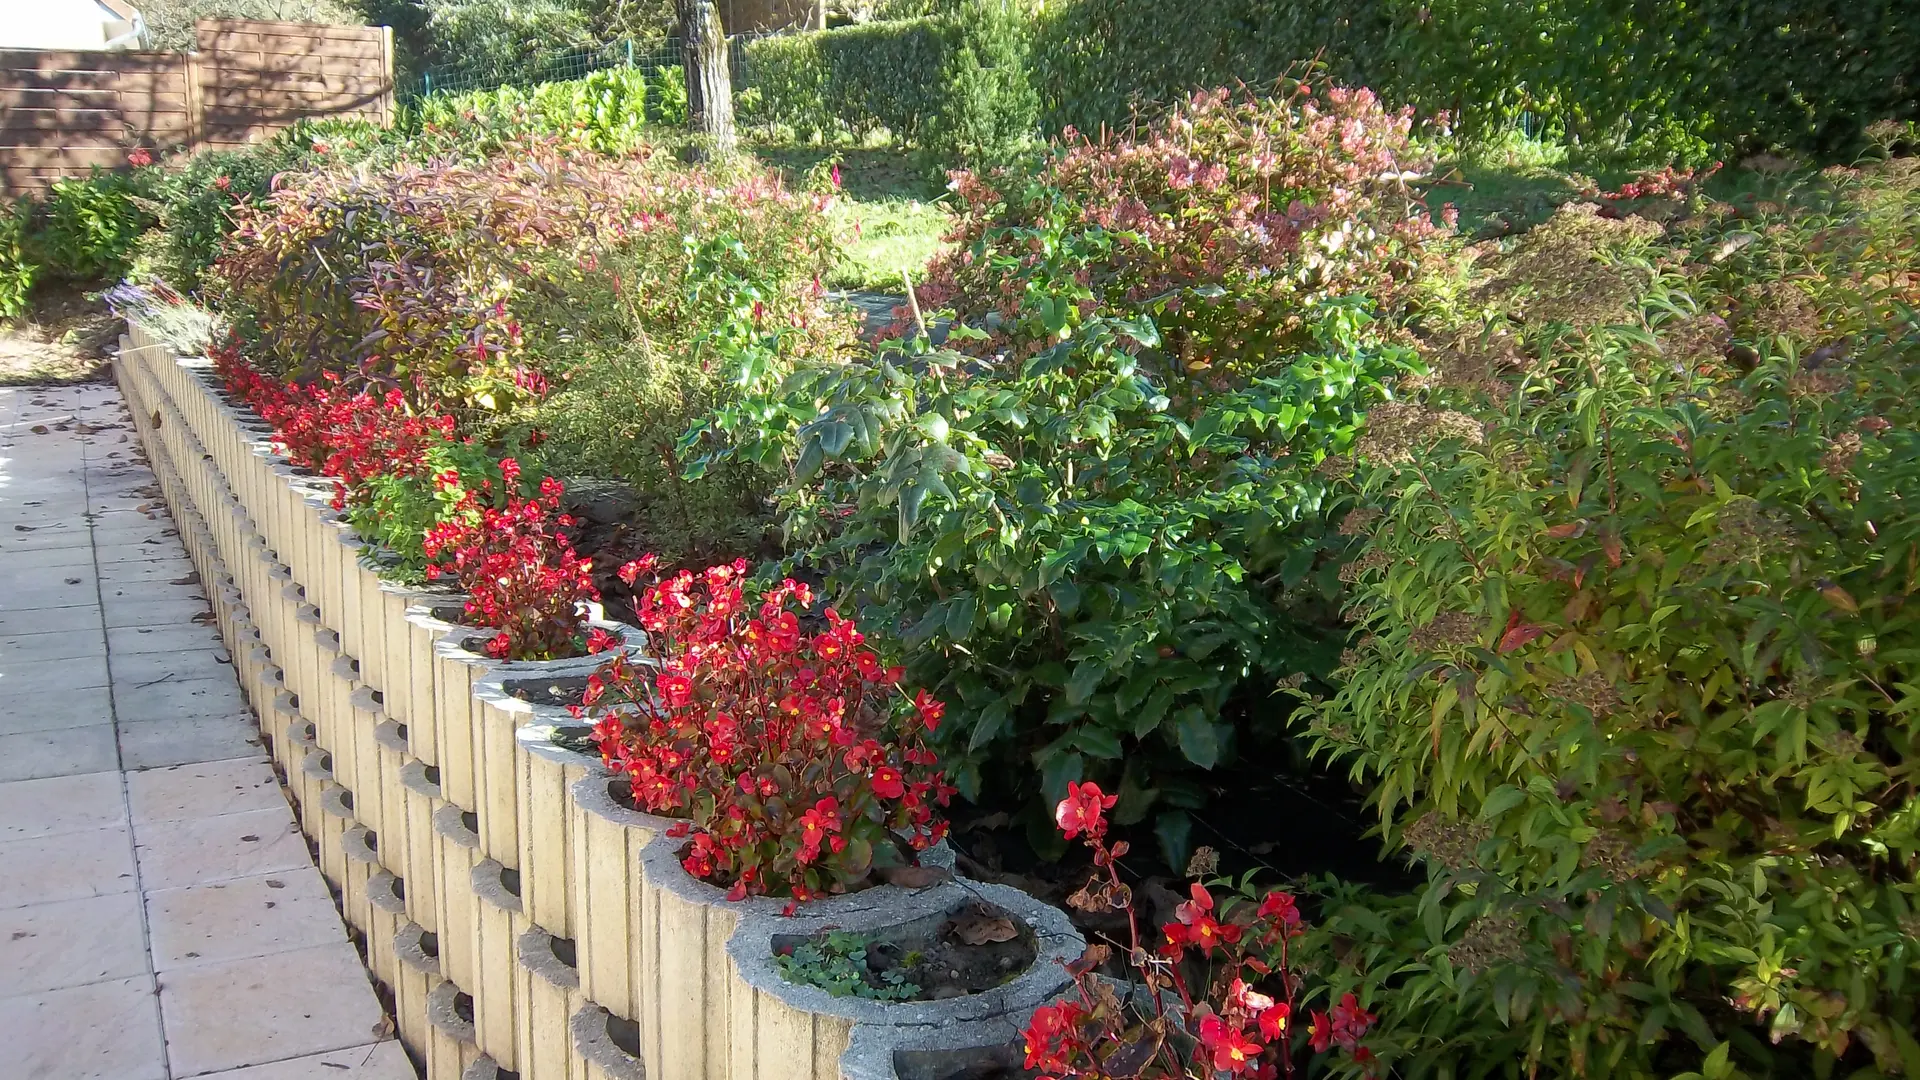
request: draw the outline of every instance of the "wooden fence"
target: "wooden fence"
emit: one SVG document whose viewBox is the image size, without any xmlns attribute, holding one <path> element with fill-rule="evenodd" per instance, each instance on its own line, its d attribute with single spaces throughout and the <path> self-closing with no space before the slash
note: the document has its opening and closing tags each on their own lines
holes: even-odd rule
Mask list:
<svg viewBox="0 0 1920 1080">
<path fill-rule="evenodd" d="M 85 175 L 92 166 L 116 167 L 137 147 L 166 151 L 230 148 L 250 143 L 306 117 L 360 116 L 386 125 L 393 115 L 392 36 L 389 28 L 209 19 L 197 23 L 195 53 L 0 50 L 0 195 L 11 197 L 38 192 L 63 175 Z"/>
</svg>

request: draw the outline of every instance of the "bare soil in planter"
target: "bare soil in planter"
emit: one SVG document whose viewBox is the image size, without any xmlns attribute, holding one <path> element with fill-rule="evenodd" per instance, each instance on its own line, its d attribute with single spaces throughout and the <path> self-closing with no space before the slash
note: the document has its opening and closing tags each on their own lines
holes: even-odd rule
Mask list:
<svg viewBox="0 0 1920 1080">
<path fill-rule="evenodd" d="M 961 997 L 998 987 L 1028 970 L 1038 955 L 1033 931 L 1023 923 L 997 907 L 976 899 L 964 901 L 945 912 L 874 932 L 853 935 L 828 929 L 809 935 L 779 935 L 772 943 L 790 981 L 819 986 L 839 996 L 858 996 L 900 1001 L 929 1001 Z M 850 980 L 857 977 L 870 993 L 862 993 Z M 809 977 L 819 972 L 833 977 Z"/>
<path fill-rule="evenodd" d="M 1039 1074 L 1023 1068 L 1023 1051 L 1013 1044 L 1003 1046 L 970 1048 L 961 1050 L 896 1051 L 894 1065 L 900 1080 L 1029 1080 Z"/>
</svg>

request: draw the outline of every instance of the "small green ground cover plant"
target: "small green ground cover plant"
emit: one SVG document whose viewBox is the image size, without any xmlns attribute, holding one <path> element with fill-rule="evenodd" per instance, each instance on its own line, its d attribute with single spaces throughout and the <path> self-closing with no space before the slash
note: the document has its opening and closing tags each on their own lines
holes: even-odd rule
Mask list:
<svg viewBox="0 0 1920 1080">
<path fill-rule="evenodd" d="M 921 988 L 909 980 L 903 969 L 895 968 L 874 974 L 868 967 L 866 957 L 869 941 L 861 935 L 843 931 L 830 931 L 807 939 L 784 952 L 775 952 L 775 963 L 784 976 L 792 981 L 821 988 L 836 996 L 850 996 L 879 1001 L 911 1001 L 921 993 Z"/>
</svg>

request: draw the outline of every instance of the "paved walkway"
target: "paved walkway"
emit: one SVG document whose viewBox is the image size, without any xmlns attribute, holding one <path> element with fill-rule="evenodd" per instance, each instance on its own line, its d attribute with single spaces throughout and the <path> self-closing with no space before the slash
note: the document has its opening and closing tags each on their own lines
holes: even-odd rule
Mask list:
<svg viewBox="0 0 1920 1080">
<path fill-rule="evenodd" d="M 160 1080 L 213 1075 L 225 1080 L 402 1080 L 414 1075 L 390 1030 L 268 762 L 195 576 L 143 462 L 119 393 L 109 385 L 0 390 L 0 1076 L 10 1080 Z"/>
</svg>

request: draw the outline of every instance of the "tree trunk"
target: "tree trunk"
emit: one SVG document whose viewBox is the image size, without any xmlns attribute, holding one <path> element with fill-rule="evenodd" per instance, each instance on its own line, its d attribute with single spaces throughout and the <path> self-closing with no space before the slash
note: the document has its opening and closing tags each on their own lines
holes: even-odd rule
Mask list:
<svg viewBox="0 0 1920 1080">
<path fill-rule="evenodd" d="M 736 148 L 728 45 L 714 0 L 678 0 L 684 50 L 684 68 L 687 85 L 690 124 L 695 137 L 691 155 L 697 160 L 730 156 Z"/>
</svg>

